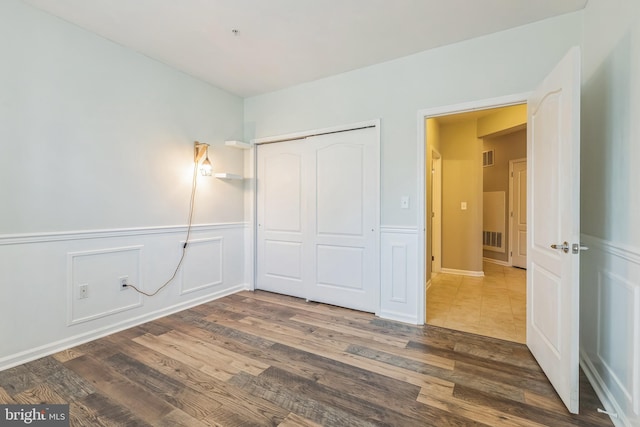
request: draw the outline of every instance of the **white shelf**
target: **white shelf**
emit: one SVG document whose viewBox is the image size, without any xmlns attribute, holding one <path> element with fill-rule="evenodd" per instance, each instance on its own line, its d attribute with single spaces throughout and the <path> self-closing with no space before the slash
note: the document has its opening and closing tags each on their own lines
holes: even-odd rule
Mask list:
<svg viewBox="0 0 640 427">
<path fill-rule="evenodd" d="M 234 140 L 227 140 L 229 141 L 225 141 L 225 145 L 231 147 L 241 149 L 249 149 L 251 148 L 251 144 L 245 142 Z"/>
<path fill-rule="evenodd" d="M 241 180 L 244 178 L 240 175 L 228 173 L 215 173 L 215 177 L 220 179 L 231 180 Z"/>
</svg>

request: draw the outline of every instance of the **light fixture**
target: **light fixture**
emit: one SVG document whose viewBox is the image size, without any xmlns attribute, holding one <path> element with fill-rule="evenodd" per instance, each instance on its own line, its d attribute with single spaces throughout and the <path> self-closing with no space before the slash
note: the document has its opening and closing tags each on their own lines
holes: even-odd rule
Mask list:
<svg viewBox="0 0 640 427">
<path fill-rule="evenodd" d="M 205 158 L 200 167 L 200 171 L 201 175 L 206 176 L 212 176 L 212 164 L 208 157 L 208 150 L 209 144 L 199 142 L 195 140 L 194 147 L 194 159 L 195 163 L 199 163 L 202 158 Z"/>
</svg>

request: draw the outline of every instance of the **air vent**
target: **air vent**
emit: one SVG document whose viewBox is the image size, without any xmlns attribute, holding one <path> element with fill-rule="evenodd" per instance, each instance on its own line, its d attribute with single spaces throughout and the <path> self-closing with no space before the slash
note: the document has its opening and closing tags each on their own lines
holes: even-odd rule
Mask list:
<svg viewBox="0 0 640 427">
<path fill-rule="evenodd" d="M 494 248 L 503 248 L 502 232 L 488 231 L 483 231 L 483 246 Z"/>
<path fill-rule="evenodd" d="M 493 166 L 494 164 L 494 160 L 495 156 L 494 154 L 494 150 L 490 150 L 488 151 L 484 151 L 482 154 L 483 163 L 483 167 Z"/>
</svg>

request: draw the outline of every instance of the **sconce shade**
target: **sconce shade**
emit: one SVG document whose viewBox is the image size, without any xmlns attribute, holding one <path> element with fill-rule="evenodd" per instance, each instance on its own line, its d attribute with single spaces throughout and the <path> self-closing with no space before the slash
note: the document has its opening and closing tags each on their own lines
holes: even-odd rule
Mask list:
<svg viewBox="0 0 640 427">
<path fill-rule="evenodd" d="M 201 143 L 195 140 L 194 147 L 194 162 L 199 163 L 202 158 L 205 158 L 200 167 L 200 171 L 201 175 L 206 176 L 212 176 L 212 164 L 208 157 L 208 150 L 209 144 Z"/>
<path fill-rule="evenodd" d="M 202 176 L 211 176 L 212 174 L 212 164 L 210 160 L 208 158 L 208 153 L 201 165 L 200 170 Z"/>
</svg>

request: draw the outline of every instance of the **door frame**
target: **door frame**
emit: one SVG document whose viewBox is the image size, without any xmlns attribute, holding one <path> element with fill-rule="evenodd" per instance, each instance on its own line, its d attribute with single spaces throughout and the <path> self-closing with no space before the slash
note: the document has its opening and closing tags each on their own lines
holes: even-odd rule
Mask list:
<svg viewBox="0 0 640 427">
<path fill-rule="evenodd" d="M 514 209 L 514 201 L 513 194 L 514 190 L 513 186 L 514 180 L 513 172 L 514 164 L 524 162 L 526 165 L 527 159 L 525 156 L 525 158 L 513 159 L 509 161 L 509 210 L 510 214 L 509 219 L 509 256 L 508 258 L 510 266 L 513 266 L 513 254 L 512 256 L 514 245 L 514 219 L 513 215 Z"/>
<path fill-rule="evenodd" d="M 246 157 L 245 187 L 247 207 L 244 214 L 248 219 L 245 231 L 245 246 L 246 250 L 244 267 L 245 289 L 252 291 L 256 290 L 257 278 L 257 217 L 258 204 L 257 183 L 257 149 L 259 145 L 307 138 L 313 136 L 355 130 L 367 127 L 375 127 L 377 143 L 377 173 L 374 185 L 376 192 L 375 247 L 378 261 L 377 270 L 376 316 L 380 315 L 380 305 L 381 275 L 380 269 L 381 249 L 380 243 L 381 237 L 380 229 L 381 224 L 381 118 L 364 121 L 303 131 L 251 139 L 251 147 L 248 154 L 248 160 Z"/>
<path fill-rule="evenodd" d="M 417 253 L 417 269 L 418 283 L 422 284 L 426 283 L 426 241 L 432 236 L 426 236 L 426 186 L 427 172 L 425 155 L 427 146 L 426 135 L 426 119 L 453 114 L 462 113 L 493 108 L 505 107 L 515 105 L 526 104 L 531 92 L 515 94 L 478 100 L 462 103 L 422 109 L 417 112 L 417 190 L 416 201 L 418 238 Z M 426 323 L 426 286 L 418 286 L 419 291 L 418 316 L 422 324 Z"/>
<path fill-rule="evenodd" d="M 431 262 L 431 276 L 429 282 L 433 277 L 433 273 L 440 273 L 442 268 L 442 243 L 441 239 L 442 233 L 442 155 L 436 150 L 432 148 L 432 166 L 438 164 L 437 168 L 433 168 L 433 172 L 431 182 L 431 195 L 432 211 L 437 214 L 439 228 L 434 227 L 433 215 L 431 218 L 431 224 L 432 236 L 430 236 L 431 246 L 432 249 L 431 254 L 436 259 Z M 437 205 L 434 201 L 439 198 Z"/>
</svg>

